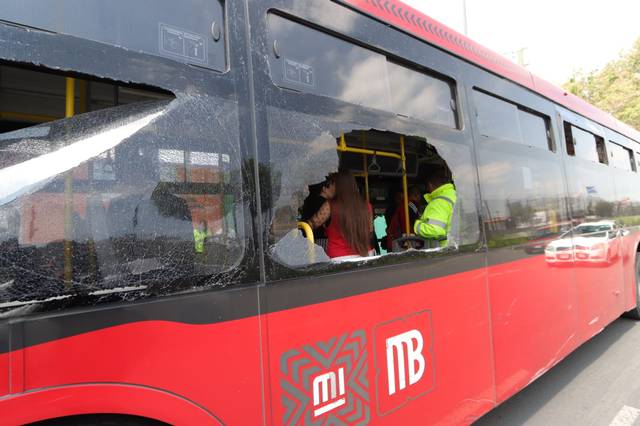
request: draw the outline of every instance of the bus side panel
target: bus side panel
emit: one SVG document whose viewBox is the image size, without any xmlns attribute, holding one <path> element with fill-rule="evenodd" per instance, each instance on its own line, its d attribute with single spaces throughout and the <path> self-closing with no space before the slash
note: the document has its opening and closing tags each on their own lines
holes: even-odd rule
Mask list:
<svg viewBox="0 0 640 426">
<path fill-rule="evenodd" d="M 636 299 L 637 296 L 636 291 L 636 267 L 635 262 L 638 255 L 638 249 L 640 242 L 640 230 L 636 227 L 624 230 L 623 245 L 624 284 L 624 311 L 627 311 L 635 307 L 637 302 Z"/>
<path fill-rule="evenodd" d="M 212 324 L 193 325 L 166 321 L 151 321 L 135 322 L 77 335 L 25 348 L 25 391 L 81 383 L 119 383 L 136 385 L 163 390 L 187 399 L 207 409 L 225 424 L 258 424 L 262 422 L 260 351 L 255 349 L 259 341 L 258 317 Z"/>
<path fill-rule="evenodd" d="M 493 266 L 489 273 L 493 330 L 496 365 L 496 389 L 498 402 L 502 402 L 539 377 L 567 355 L 581 343 L 577 334 L 577 298 L 571 267 L 553 267 L 546 264 L 544 256 L 538 255 L 530 258 Z"/>
<path fill-rule="evenodd" d="M 295 424 L 336 419 L 353 425 L 370 418 L 370 424 L 408 425 L 413 424 L 468 424 L 494 406 L 493 367 L 488 316 L 488 300 L 485 272 L 481 269 L 290 310 L 268 314 L 272 424 Z M 274 284 L 281 295 L 297 286 L 319 287 L 336 278 L 329 276 L 308 281 Z M 345 383 L 344 392 L 326 393 L 321 385 L 332 376 L 338 381 L 338 390 Z M 366 276 L 354 277 L 346 285 L 356 286 L 365 285 Z M 412 335 L 415 339 L 400 345 L 402 339 Z"/>
<path fill-rule="evenodd" d="M 9 348 L 9 327 L 7 323 L 0 325 L 0 398 L 10 392 L 9 380 L 10 374 L 10 366 L 8 350 Z"/>
</svg>

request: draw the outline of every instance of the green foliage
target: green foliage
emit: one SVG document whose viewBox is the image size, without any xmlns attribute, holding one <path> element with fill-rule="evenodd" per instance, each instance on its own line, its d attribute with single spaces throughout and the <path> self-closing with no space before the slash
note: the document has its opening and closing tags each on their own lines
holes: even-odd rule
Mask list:
<svg viewBox="0 0 640 426">
<path fill-rule="evenodd" d="M 588 73 L 576 73 L 563 86 L 567 91 L 578 96 L 635 128 L 640 130 L 640 39 L 638 39 L 629 52 L 621 54 L 620 58 L 609 63 L 601 70 Z"/>
</svg>

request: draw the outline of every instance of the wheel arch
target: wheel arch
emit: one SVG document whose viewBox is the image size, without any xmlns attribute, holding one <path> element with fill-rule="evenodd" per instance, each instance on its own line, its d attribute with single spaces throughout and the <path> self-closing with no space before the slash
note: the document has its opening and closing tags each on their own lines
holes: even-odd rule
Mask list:
<svg viewBox="0 0 640 426">
<path fill-rule="evenodd" d="M 26 424 L 48 420 L 70 418 L 76 416 L 101 414 L 118 415 L 141 418 L 173 425 L 222 425 L 223 423 L 210 411 L 194 402 L 175 394 L 163 390 L 145 386 L 115 383 L 92 383 L 71 385 L 42 389 L 38 389 L 17 395 L 13 395 L 0 399 L 0 412 L 4 412 L 2 421 L 6 424 Z"/>
</svg>

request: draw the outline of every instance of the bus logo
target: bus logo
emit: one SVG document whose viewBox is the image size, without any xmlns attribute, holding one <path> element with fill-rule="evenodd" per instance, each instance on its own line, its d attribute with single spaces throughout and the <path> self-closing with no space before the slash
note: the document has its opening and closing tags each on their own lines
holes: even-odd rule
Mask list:
<svg viewBox="0 0 640 426">
<path fill-rule="evenodd" d="M 393 320 L 376 326 L 374 332 L 374 353 L 376 368 L 376 390 L 378 414 L 383 416 L 403 407 L 411 401 L 430 392 L 435 386 L 435 362 L 431 321 L 431 312 L 423 311 Z"/>
<path fill-rule="evenodd" d="M 338 374 L 332 371 L 318 376 L 313 380 L 313 394 L 314 416 L 319 416 L 346 404 L 345 394 L 344 367 L 338 368 Z"/>
<path fill-rule="evenodd" d="M 305 345 L 285 352 L 280 356 L 280 399 L 282 404 L 277 415 L 283 425 L 292 426 L 301 424 L 310 425 L 352 424 L 367 425 L 370 419 L 367 336 L 365 330 L 360 329 L 331 338 L 327 340 Z"/>
<path fill-rule="evenodd" d="M 415 384 L 422 378 L 425 368 L 425 360 L 422 352 L 424 343 L 422 335 L 419 331 L 415 329 L 387 339 L 386 340 L 386 352 L 388 379 L 388 394 L 392 395 L 396 393 L 396 381 L 400 390 L 406 389 L 406 378 L 405 369 L 407 369 L 409 385 Z M 407 355 L 405 364 L 405 351 Z"/>
</svg>

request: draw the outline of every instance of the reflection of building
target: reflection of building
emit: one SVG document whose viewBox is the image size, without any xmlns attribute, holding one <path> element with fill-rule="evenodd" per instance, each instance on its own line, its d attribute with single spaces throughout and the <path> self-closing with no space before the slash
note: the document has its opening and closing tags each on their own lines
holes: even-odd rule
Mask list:
<svg viewBox="0 0 640 426">
<path fill-rule="evenodd" d="M 232 220 L 224 220 L 234 202 L 233 197 L 227 198 L 224 194 L 224 166 L 229 164 L 229 156 L 225 154 L 197 152 L 187 153 L 177 150 L 159 149 L 157 166 L 151 166 L 155 171 L 155 182 L 124 184 L 116 171 L 116 153 L 112 150 L 76 167 L 71 173 L 73 188 L 72 193 L 65 193 L 65 176 L 59 177 L 40 191 L 25 197 L 20 204 L 20 222 L 19 243 L 26 245 L 42 245 L 65 240 L 65 222 L 70 225 L 71 234 L 66 237 L 76 241 L 88 239 L 92 232 L 90 223 L 95 222 L 94 218 L 88 216 L 89 206 L 98 203 L 101 210 L 108 213 L 112 200 L 130 196 L 142 190 L 150 192 L 140 196 L 149 200 L 154 189 L 162 185 L 172 194 L 186 201 L 195 227 L 204 220 L 212 236 L 221 235 L 231 236 L 235 235 L 235 225 Z M 68 217 L 65 209 L 66 201 L 70 200 L 70 216 Z M 99 195 L 94 195 L 99 187 Z M 229 208 L 225 209 L 225 204 L 229 204 Z"/>
</svg>

